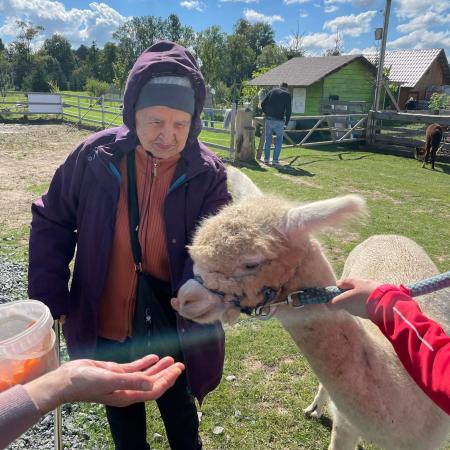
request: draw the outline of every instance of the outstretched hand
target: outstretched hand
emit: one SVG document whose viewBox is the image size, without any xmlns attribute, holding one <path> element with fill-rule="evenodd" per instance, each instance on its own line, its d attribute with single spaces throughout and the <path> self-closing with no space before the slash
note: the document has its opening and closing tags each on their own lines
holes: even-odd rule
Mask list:
<svg viewBox="0 0 450 450">
<path fill-rule="evenodd" d="M 180 363 L 175 363 L 172 357 L 166 357 L 160 360 L 156 355 L 149 355 L 141 359 L 127 364 L 122 364 L 85 359 L 68 362 L 57 369 L 29 383 L 25 387 L 42 413 L 48 412 L 63 403 L 82 401 L 102 403 L 112 406 L 126 406 L 133 403 L 157 399 L 169 389 L 175 382 L 184 369 L 184 365 Z"/>
<path fill-rule="evenodd" d="M 368 298 L 375 289 L 380 286 L 380 283 L 372 280 L 360 279 L 348 279 L 337 280 L 337 287 L 346 291 L 334 298 L 330 303 L 330 307 L 334 309 L 342 308 L 351 314 L 357 316 L 364 318 L 368 318 L 366 303 Z"/>
</svg>

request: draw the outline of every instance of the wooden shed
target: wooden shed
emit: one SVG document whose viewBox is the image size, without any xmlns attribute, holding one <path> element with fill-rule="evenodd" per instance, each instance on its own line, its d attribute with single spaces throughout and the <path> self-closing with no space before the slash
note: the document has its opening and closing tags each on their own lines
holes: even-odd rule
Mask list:
<svg viewBox="0 0 450 450">
<path fill-rule="evenodd" d="M 384 68 L 389 70 L 389 80 L 399 84 L 398 103 L 401 108 L 404 108 L 407 100 L 412 97 L 417 101 L 428 100 L 431 92 L 430 88 L 446 85 L 450 85 L 450 68 L 444 49 L 418 49 L 413 50 L 387 51 L 385 57 Z M 379 57 L 378 54 L 363 54 L 367 59 L 376 65 Z"/>
<path fill-rule="evenodd" d="M 278 85 L 283 82 L 288 83 L 290 92 L 292 96 L 292 113 L 298 115 L 317 115 L 333 112 L 335 106 L 340 106 L 335 112 L 367 112 L 371 107 L 373 102 L 376 74 L 376 68 L 363 55 L 345 55 L 341 56 L 311 57 L 296 57 L 276 67 L 264 74 L 250 81 L 250 85 L 268 88 Z"/>
</svg>

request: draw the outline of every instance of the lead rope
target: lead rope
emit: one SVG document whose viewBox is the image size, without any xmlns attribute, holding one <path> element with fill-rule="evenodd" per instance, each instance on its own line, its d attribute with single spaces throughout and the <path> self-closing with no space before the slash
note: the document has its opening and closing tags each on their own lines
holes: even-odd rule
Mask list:
<svg viewBox="0 0 450 450">
<path fill-rule="evenodd" d="M 308 288 L 290 293 L 284 301 L 278 302 L 255 308 L 255 316 L 261 320 L 267 320 L 271 318 L 275 312 L 278 305 L 288 305 L 294 308 L 300 308 L 307 305 L 328 303 L 334 298 L 346 291 L 334 286 L 315 288 Z M 411 297 L 417 297 L 450 287 L 450 271 L 444 273 L 413 283 L 404 286 L 409 290 Z"/>
</svg>

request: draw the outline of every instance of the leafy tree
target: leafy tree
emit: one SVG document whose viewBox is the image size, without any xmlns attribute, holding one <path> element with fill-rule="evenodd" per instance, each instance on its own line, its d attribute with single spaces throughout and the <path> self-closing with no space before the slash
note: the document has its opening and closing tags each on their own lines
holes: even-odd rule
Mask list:
<svg viewBox="0 0 450 450">
<path fill-rule="evenodd" d="M 283 47 L 276 45 L 266 45 L 262 50 L 261 54 L 257 57 L 256 64 L 258 68 L 270 68 L 275 67 L 287 61 L 288 59 L 287 54 L 287 50 Z"/>
<path fill-rule="evenodd" d="M 93 96 L 98 97 L 107 93 L 109 88 L 109 87 L 108 83 L 100 81 L 101 80 L 91 78 L 87 80 L 85 85 L 84 87 L 85 91 L 86 91 L 92 94 Z"/>
<path fill-rule="evenodd" d="M 91 77 L 98 79 L 99 78 L 100 66 L 100 59 L 99 50 L 96 45 L 95 41 L 94 40 L 88 50 L 87 59 L 86 61 L 90 69 L 90 73 Z"/>
<path fill-rule="evenodd" d="M 196 52 L 200 62 L 201 70 L 207 83 L 215 87 L 223 77 L 224 67 L 224 62 L 226 55 L 227 38 L 225 33 L 222 32 L 218 26 L 212 26 L 199 33 L 197 39 Z"/>
<path fill-rule="evenodd" d="M 342 37 L 339 31 L 340 30 L 338 30 L 334 39 L 334 47 L 330 48 L 325 51 L 324 56 L 338 56 L 342 55 L 343 51 L 343 42 Z"/>
<path fill-rule="evenodd" d="M 0 53 L 4 52 L 6 48 L 5 47 L 5 46 L 1 38 L 0 39 Z"/>
<path fill-rule="evenodd" d="M 54 58 L 58 62 L 61 69 L 66 79 L 69 78 L 74 68 L 75 63 L 75 59 L 72 51 L 71 46 L 68 40 L 62 36 L 58 34 L 54 34 L 51 38 L 45 40 L 42 49 L 49 55 Z"/>
<path fill-rule="evenodd" d="M 74 51 L 75 57 L 79 59 L 77 60 L 84 61 L 87 59 L 89 50 L 88 47 L 83 44 L 81 44 L 78 49 Z"/>
<path fill-rule="evenodd" d="M 9 58 L 13 66 L 14 82 L 15 86 L 24 89 L 22 85 L 25 78 L 26 77 L 31 75 L 31 71 L 34 65 L 33 56 L 31 48 L 32 41 L 36 38 L 43 29 L 43 26 L 35 26 L 30 22 L 19 20 L 15 22 L 19 31 L 15 39 L 8 48 Z"/>
<path fill-rule="evenodd" d="M 227 37 L 226 59 L 224 66 L 224 71 L 226 74 L 227 85 L 231 87 L 231 93 L 233 101 L 237 103 L 239 98 L 243 80 L 247 80 L 250 77 L 255 65 L 255 54 L 248 44 L 244 37 L 240 35 L 233 34 Z"/>
<path fill-rule="evenodd" d="M 429 103 L 429 109 L 432 110 L 446 109 L 450 107 L 450 98 L 447 94 L 434 92 L 431 96 Z"/>
<path fill-rule="evenodd" d="M 34 67 L 30 74 L 24 78 L 23 82 L 22 89 L 26 91 L 43 92 L 50 92 L 50 86 L 48 82 L 48 79 L 43 66 L 38 65 Z"/>
<path fill-rule="evenodd" d="M 108 83 L 111 84 L 113 83 L 115 74 L 114 73 L 114 65 L 116 62 L 118 55 L 118 50 L 117 45 L 111 42 L 107 42 L 104 46 L 100 53 L 100 60 L 99 64 L 101 68 L 99 75 L 99 79 Z"/>
<path fill-rule="evenodd" d="M 295 57 L 302 57 L 306 54 L 303 43 L 304 38 L 304 34 L 300 33 L 300 25 L 297 20 L 297 29 L 291 32 L 291 35 L 289 36 L 287 44 L 285 46 L 288 60 L 289 60 Z"/>
<path fill-rule="evenodd" d="M 264 47 L 268 45 L 275 45 L 275 40 L 274 38 L 275 34 L 271 25 L 267 23 L 259 22 L 252 25 L 246 19 L 241 19 L 234 25 L 234 34 L 241 36 L 245 39 L 249 47 L 252 49 L 256 56 L 260 55 Z"/>
<path fill-rule="evenodd" d="M 11 64 L 3 53 L 0 53 L 0 94 L 4 97 L 7 91 L 14 89 L 14 85 L 13 68 Z"/>
</svg>

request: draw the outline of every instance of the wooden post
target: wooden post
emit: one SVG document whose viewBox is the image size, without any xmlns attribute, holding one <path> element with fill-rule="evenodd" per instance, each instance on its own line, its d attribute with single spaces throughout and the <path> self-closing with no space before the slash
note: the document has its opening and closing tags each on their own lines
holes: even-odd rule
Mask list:
<svg viewBox="0 0 450 450">
<path fill-rule="evenodd" d="M 253 161 L 255 158 L 255 152 L 254 135 L 255 129 L 252 125 L 252 113 L 250 110 L 238 109 L 236 116 L 236 147 L 235 160 L 246 161 Z"/>
<path fill-rule="evenodd" d="M 77 96 L 77 102 L 78 118 L 78 126 L 80 129 L 81 125 L 81 115 L 80 102 L 80 98 L 81 97 Z"/>
<path fill-rule="evenodd" d="M 259 161 L 261 158 L 263 151 L 265 143 L 265 119 L 264 119 L 262 124 L 262 128 L 260 138 L 258 147 L 257 151 L 256 156 L 257 161 Z"/>
<path fill-rule="evenodd" d="M 231 112 L 230 125 L 230 142 L 229 155 L 231 159 L 233 153 L 235 152 L 235 130 L 236 110 L 234 106 Z"/>
<path fill-rule="evenodd" d="M 105 126 L 105 118 L 104 101 L 104 95 L 102 94 L 100 99 L 101 103 L 101 117 L 102 127 L 104 130 Z"/>
</svg>

